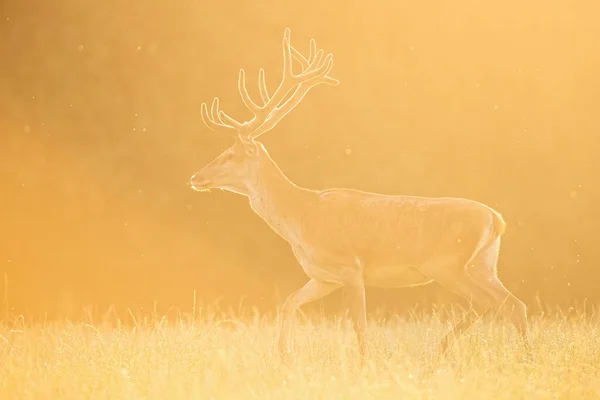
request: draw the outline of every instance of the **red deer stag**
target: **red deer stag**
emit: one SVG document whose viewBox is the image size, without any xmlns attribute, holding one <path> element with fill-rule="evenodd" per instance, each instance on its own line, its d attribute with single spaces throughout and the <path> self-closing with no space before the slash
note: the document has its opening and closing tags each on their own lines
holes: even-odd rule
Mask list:
<svg viewBox="0 0 600 400">
<path fill-rule="evenodd" d="M 308 59 L 290 45 L 290 31 L 286 28 L 283 40 L 283 72 L 281 81 L 274 93 L 268 94 L 264 70 L 260 69 L 258 79 L 261 104 L 252 100 L 247 92 L 244 69 L 240 69 L 238 87 L 242 101 L 254 116 L 250 121 L 241 123 L 219 109 L 219 100 L 215 98 L 210 109 L 203 103 L 201 109 L 203 121 L 212 130 L 226 132 L 234 138 L 234 144 L 201 170 L 191 177 L 190 185 L 197 192 L 217 188 L 248 196 L 251 208 L 277 233 L 290 244 L 295 256 L 310 280 L 284 302 L 278 322 L 277 344 L 281 353 L 288 352 L 292 317 L 300 306 L 320 298 L 343 286 L 348 291 L 361 357 L 366 353 L 365 332 L 367 322 L 365 306 L 365 286 L 392 287 L 406 287 L 436 282 L 472 302 L 472 308 L 442 341 L 442 349 L 446 349 L 453 339 L 467 329 L 487 310 L 502 308 L 504 315 L 510 318 L 527 343 L 529 339 L 525 305 L 506 289 L 497 276 L 497 262 L 501 237 L 506 227 L 500 214 L 484 204 L 463 198 L 431 198 L 370 193 L 352 189 L 337 188 L 320 191 L 299 187 L 286 177 L 256 138 L 275 127 L 279 121 L 297 106 L 311 88 L 320 84 L 339 85 L 338 81 L 328 75 L 333 65 L 333 56 L 316 49 L 315 41 L 311 39 Z M 295 74 L 292 70 L 293 58 L 302 66 L 302 72 Z"/>
</svg>

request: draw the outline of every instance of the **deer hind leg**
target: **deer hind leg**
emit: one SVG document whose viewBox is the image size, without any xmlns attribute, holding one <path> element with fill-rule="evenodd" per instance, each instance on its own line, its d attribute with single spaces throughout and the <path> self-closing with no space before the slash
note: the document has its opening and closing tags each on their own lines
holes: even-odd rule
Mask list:
<svg viewBox="0 0 600 400">
<path fill-rule="evenodd" d="M 520 335 L 523 342 L 530 351 L 531 347 L 531 341 L 527 318 L 527 309 L 525 304 L 505 288 L 497 276 L 491 276 L 486 279 L 478 280 L 479 284 L 493 295 L 496 301 L 494 309 L 498 311 L 501 316 L 506 320 L 510 320 L 516 328 Z"/>
<path fill-rule="evenodd" d="M 494 304 L 494 298 L 475 281 L 467 272 L 463 266 L 455 270 L 437 267 L 427 274 L 438 283 L 447 289 L 469 301 L 470 305 L 469 310 L 465 313 L 460 321 L 456 323 L 447 335 L 442 340 L 440 346 L 440 350 L 443 354 L 448 348 L 452 344 L 490 309 Z M 442 263 L 446 266 L 452 264 Z"/>
<path fill-rule="evenodd" d="M 295 312 L 303 305 L 323 297 L 330 293 L 341 286 L 340 284 L 322 282 L 312 279 L 301 288 L 288 297 L 283 304 L 277 326 L 277 336 L 276 340 L 278 349 L 281 356 L 290 353 L 289 339 L 291 334 L 291 326 Z"/>
<path fill-rule="evenodd" d="M 475 282 L 493 298 L 494 302 L 492 308 L 498 312 L 503 318 L 511 321 L 514 325 L 521 336 L 526 346 L 531 349 L 531 342 L 527 320 L 527 310 L 525 304 L 504 287 L 497 275 L 496 266 L 499 254 L 500 238 L 498 238 L 488 246 L 480 251 L 473 260 L 467 267 L 467 272 L 471 275 Z"/>
</svg>

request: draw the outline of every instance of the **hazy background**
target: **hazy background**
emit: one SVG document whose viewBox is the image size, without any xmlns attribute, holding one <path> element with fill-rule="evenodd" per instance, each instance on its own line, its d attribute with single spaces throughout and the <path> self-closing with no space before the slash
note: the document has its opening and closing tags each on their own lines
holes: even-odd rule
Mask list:
<svg viewBox="0 0 600 400">
<path fill-rule="evenodd" d="M 257 70 L 264 66 L 271 91 L 281 76 L 281 37 L 286 26 L 292 29 L 292 45 L 306 53 L 310 37 L 336 58 L 331 75 L 342 81 L 339 87 L 317 86 L 277 128 L 261 138 L 274 159 L 293 182 L 311 188 L 348 187 L 391 194 L 466 197 L 486 203 L 503 214 L 508 225 L 501 249 L 500 276 L 508 288 L 532 306 L 537 295 L 544 304 L 568 306 L 584 300 L 599 301 L 599 173 L 600 33 L 598 1 L 437 1 L 321 2 L 138 0 L 4 0 L 1 4 L 0 37 L 0 270 L 8 279 L 8 301 L 16 312 L 54 316 L 78 316 L 86 306 L 148 308 L 156 301 L 160 310 L 175 306 L 191 309 L 193 290 L 202 301 L 237 306 L 240 301 L 267 311 L 307 280 L 286 243 L 249 209 L 246 198 L 227 193 L 195 194 L 185 185 L 190 176 L 231 144 L 229 139 L 211 132 L 201 124 L 200 104 L 219 95 L 224 110 L 238 119 L 250 118 L 237 93 L 237 69 L 246 68 L 251 94 L 257 96 Z M 385 306 L 399 310 L 419 304 L 424 306 L 456 299 L 436 284 L 414 289 L 368 289 L 369 309 Z M 344 295 L 337 292 L 316 306 L 338 307 Z"/>
</svg>

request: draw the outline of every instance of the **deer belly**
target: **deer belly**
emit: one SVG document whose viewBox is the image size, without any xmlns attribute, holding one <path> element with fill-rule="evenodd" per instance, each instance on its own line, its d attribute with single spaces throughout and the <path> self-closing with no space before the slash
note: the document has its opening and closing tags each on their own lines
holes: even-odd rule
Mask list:
<svg viewBox="0 0 600 400">
<path fill-rule="evenodd" d="M 391 265 L 374 265 L 365 267 L 364 276 L 365 285 L 369 286 L 384 287 L 406 287 L 423 285 L 432 282 L 433 280 L 419 272 L 414 266 Z"/>
</svg>

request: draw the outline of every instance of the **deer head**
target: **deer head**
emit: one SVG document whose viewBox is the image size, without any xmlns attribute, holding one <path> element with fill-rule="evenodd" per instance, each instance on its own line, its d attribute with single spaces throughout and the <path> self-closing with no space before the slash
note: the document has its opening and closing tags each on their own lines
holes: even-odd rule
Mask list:
<svg viewBox="0 0 600 400">
<path fill-rule="evenodd" d="M 273 94 L 269 94 L 266 87 L 264 70 L 260 68 L 258 80 L 260 96 L 263 105 L 259 105 L 250 98 L 246 86 L 244 69 L 239 70 L 238 89 L 244 105 L 255 115 L 250 121 L 240 123 L 219 109 L 219 98 L 215 98 L 209 111 L 205 102 L 201 105 L 202 122 L 211 130 L 225 132 L 234 138 L 234 144 L 202 169 L 191 177 L 190 186 L 197 191 L 205 191 L 213 188 L 217 188 L 247 195 L 249 184 L 255 181 L 263 159 L 270 159 L 263 145 L 255 139 L 275 127 L 280 120 L 299 104 L 309 90 L 320 83 L 338 85 L 340 81 L 327 76 L 333 66 L 333 57 L 331 53 L 323 58 L 323 50 L 316 51 L 316 41 L 310 40 L 310 54 L 307 58 L 290 45 L 290 29 L 286 28 L 283 39 L 283 74 L 279 85 Z M 293 58 L 302 65 L 302 72 L 296 75 L 292 70 Z"/>
</svg>

